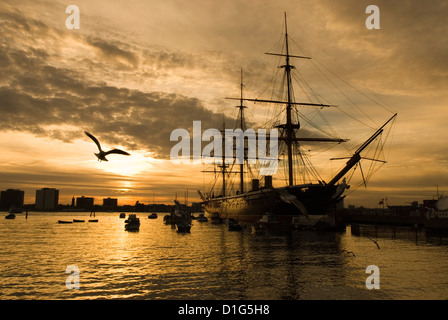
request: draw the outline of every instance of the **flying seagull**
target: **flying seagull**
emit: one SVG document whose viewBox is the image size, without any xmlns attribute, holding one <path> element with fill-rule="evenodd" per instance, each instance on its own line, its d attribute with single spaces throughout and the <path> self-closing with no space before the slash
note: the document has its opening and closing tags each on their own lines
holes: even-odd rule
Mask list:
<svg viewBox="0 0 448 320">
<path fill-rule="evenodd" d="M 106 158 L 106 156 L 113 153 L 118 154 L 127 155 L 129 156 L 130 154 L 124 151 L 117 149 L 113 149 L 111 150 L 106 152 L 101 149 L 101 146 L 98 140 L 91 134 L 85 131 L 84 131 L 86 135 L 92 139 L 96 144 L 98 146 L 99 152 L 100 153 L 94 153 L 98 159 L 98 161 L 108 161 Z"/>
<path fill-rule="evenodd" d="M 354 258 L 355 257 L 356 259 L 356 256 L 353 252 L 345 250 L 344 248 L 341 252 L 341 253 L 346 252 L 348 254 L 352 254 Z"/>
<path fill-rule="evenodd" d="M 370 238 L 367 238 L 370 240 L 375 243 L 378 249 L 380 249 L 380 247 L 378 243 L 376 243 L 378 242 Z"/>
</svg>

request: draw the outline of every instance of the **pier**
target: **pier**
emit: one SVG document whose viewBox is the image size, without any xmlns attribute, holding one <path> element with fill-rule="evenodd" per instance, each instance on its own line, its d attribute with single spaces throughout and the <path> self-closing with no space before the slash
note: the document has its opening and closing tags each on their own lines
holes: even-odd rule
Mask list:
<svg viewBox="0 0 448 320">
<path fill-rule="evenodd" d="M 351 227 L 351 234 L 358 236 L 386 237 L 397 238 L 402 237 L 415 238 L 416 243 L 429 238 L 437 239 L 439 244 L 442 244 L 442 238 L 448 238 L 448 218 L 436 216 L 428 214 L 422 214 L 417 216 L 409 215 L 402 215 L 371 213 L 367 214 L 359 213 L 344 213 L 343 218 L 344 222 Z"/>
</svg>

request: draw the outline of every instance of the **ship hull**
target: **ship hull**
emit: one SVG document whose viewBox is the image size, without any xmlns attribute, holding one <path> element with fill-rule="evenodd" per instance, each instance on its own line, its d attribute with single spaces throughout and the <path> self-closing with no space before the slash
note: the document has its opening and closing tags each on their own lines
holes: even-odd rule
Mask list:
<svg viewBox="0 0 448 320">
<path fill-rule="evenodd" d="M 337 223 L 334 214 L 336 206 L 341 200 L 345 186 L 331 186 L 320 184 L 307 184 L 281 188 L 276 188 L 262 189 L 232 196 L 212 198 L 203 202 L 204 208 L 207 213 L 213 216 L 219 215 L 222 219 L 234 219 L 240 222 L 245 222 L 252 223 L 257 221 L 265 214 L 271 214 L 280 222 L 292 224 L 294 217 L 300 217 L 294 221 L 303 221 L 300 223 L 311 227 L 324 224 L 331 225 Z"/>
</svg>

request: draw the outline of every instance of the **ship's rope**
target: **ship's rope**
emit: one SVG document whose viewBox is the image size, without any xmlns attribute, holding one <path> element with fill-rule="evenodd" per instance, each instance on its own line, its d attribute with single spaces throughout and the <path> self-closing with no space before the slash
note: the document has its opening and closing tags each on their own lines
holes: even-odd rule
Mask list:
<svg viewBox="0 0 448 320">
<path fill-rule="evenodd" d="M 318 68 L 314 62 L 315 61 L 331 74 L 360 94 L 364 96 L 373 102 L 387 111 L 393 114 L 395 113 L 390 106 L 368 88 L 362 85 L 363 89 L 367 91 L 377 99 L 377 101 L 362 91 L 345 80 L 336 73 L 329 68 L 314 55 L 312 55 L 308 52 L 296 42 L 293 38 L 289 37 L 291 46 L 292 47 L 294 46 L 298 48 L 300 52 L 303 52 L 303 54 L 308 56 L 312 56 L 311 63 L 322 75 L 327 76 L 322 71 L 322 70 Z M 306 31 L 303 29 L 301 34 L 305 35 L 308 39 L 314 43 L 315 47 L 320 47 L 319 53 L 326 52 L 327 51 L 323 48 L 310 37 L 308 35 Z M 336 60 L 338 67 L 342 69 L 343 72 L 348 73 L 343 67 L 343 65 Z M 334 59 L 332 56 L 332 62 Z M 339 87 L 335 86 L 337 89 Z M 362 110 L 359 111 L 363 112 Z"/>
<path fill-rule="evenodd" d="M 348 82 L 339 76 L 334 72 L 327 67 L 317 59 L 316 58 L 312 59 L 315 61 L 325 69 L 341 81 L 343 82 L 357 92 L 370 100 L 387 111 L 393 114 L 395 113 L 390 106 L 387 105 L 379 96 L 375 94 L 367 88 L 365 87 L 363 88 L 371 94 L 375 96 L 378 100 L 376 100 L 371 97 L 356 87 L 352 85 Z"/>
<path fill-rule="evenodd" d="M 312 178 L 318 181 L 322 181 L 322 177 L 321 176 L 315 167 L 311 162 L 309 158 L 303 151 L 299 143 L 295 142 L 295 147 L 298 151 L 297 153 L 300 158 L 300 160 L 303 164 L 303 183 L 312 182 Z M 308 178 L 307 176 L 308 173 Z"/>
<path fill-rule="evenodd" d="M 313 100 L 311 96 L 307 93 L 307 91 L 302 89 L 307 96 L 310 101 L 315 101 L 318 103 L 324 103 L 331 104 L 331 102 L 324 98 L 319 95 L 308 83 L 301 73 L 298 72 L 293 74 L 295 80 L 296 78 L 296 82 L 300 84 L 303 83 L 307 87 L 309 92 L 314 96 L 315 100 Z M 313 107 L 313 108 L 323 121 L 326 126 L 330 130 L 331 134 L 327 132 L 313 123 L 311 120 L 307 122 L 312 125 L 322 132 L 329 136 L 336 138 L 341 138 L 336 131 L 320 110 L 320 108 Z M 300 114 L 301 117 L 305 118 L 304 114 Z"/>
</svg>

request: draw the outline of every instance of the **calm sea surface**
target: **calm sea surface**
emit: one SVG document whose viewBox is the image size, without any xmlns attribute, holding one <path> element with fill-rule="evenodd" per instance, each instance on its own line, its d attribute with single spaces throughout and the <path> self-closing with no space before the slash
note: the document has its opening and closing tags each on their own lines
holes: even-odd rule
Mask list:
<svg viewBox="0 0 448 320">
<path fill-rule="evenodd" d="M 190 299 L 273 300 L 296 299 L 448 299 L 448 245 L 434 241 L 428 241 L 406 230 L 394 238 L 388 235 L 353 236 L 348 227 L 345 233 L 323 233 L 311 231 L 299 231 L 264 234 L 252 234 L 249 228 L 243 232 L 229 232 L 225 225 L 216 225 L 194 221 L 190 234 L 179 234 L 169 226 L 163 224 L 163 213 L 156 219 L 147 219 L 148 214 L 140 213 L 141 226 L 138 232 L 124 231 L 124 219 L 119 219 L 119 213 L 97 213 L 98 223 L 88 223 L 89 213 L 31 213 L 26 220 L 24 214 L 17 215 L 15 220 L 0 219 L 0 299 Z M 379 267 L 380 289 L 366 289 L 366 268 L 371 265 Z M 79 289 L 67 289 L 67 267 L 75 265 L 79 271 Z M 58 224 L 57 220 L 85 219 L 86 223 Z M 378 242 L 380 250 L 370 238 Z"/>
</svg>

